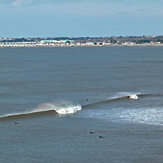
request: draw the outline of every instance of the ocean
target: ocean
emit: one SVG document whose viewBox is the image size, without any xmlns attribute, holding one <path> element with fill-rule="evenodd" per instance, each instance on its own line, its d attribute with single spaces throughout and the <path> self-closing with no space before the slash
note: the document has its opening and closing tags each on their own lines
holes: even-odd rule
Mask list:
<svg viewBox="0 0 163 163">
<path fill-rule="evenodd" d="M 159 46 L 121 47 L 106 47 L 55 47 L 23 48 L 0 48 L 0 162 L 5 163 L 24 163 L 28 162 L 33 163 L 77 163 L 104 163 L 108 162 L 115 163 L 161 163 L 163 160 L 163 109 L 163 47 Z"/>
</svg>

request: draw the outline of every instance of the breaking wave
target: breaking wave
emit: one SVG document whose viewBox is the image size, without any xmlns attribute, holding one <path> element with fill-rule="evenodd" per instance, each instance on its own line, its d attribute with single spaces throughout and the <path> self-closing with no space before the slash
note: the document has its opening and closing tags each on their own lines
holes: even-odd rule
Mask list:
<svg viewBox="0 0 163 163">
<path fill-rule="evenodd" d="M 68 114 L 73 114 L 77 112 L 78 111 L 82 110 L 82 108 L 80 104 L 79 106 L 76 102 L 76 104 L 70 101 L 60 101 L 58 102 L 50 102 L 41 104 L 32 111 L 35 112 L 41 112 L 53 110 L 57 112 L 59 114 L 65 115 Z"/>
<path fill-rule="evenodd" d="M 26 111 L 17 113 L 13 113 L 9 114 L 1 115 L 0 118 L 1 119 L 5 118 L 10 117 L 18 116 L 35 114 L 47 112 L 52 111 L 57 114 L 61 115 L 65 115 L 77 113 L 77 112 L 83 110 L 81 109 L 89 108 L 89 106 L 93 106 L 94 105 L 107 103 L 113 101 L 117 101 L 125 99 L 129 99 L 136 100 L 140 98 L 138 97 L 143 97 L 143 96 L 147 97 L 150 96 L 154 96 L 150 94 L 146 94 L 127 92 L 118 92 L 118 93 L 110 95 L 106 95 L 102 97 L 102 99 L 95 102 L 91 102 L 87 99 L 85 104 L 84 105 L 80 105 L 77 103 L 70 101 L 61 101 L 49 102 L 43 103 L 39 105 L 35 108 L 31 110 Z"/>
<path fill-rule="evenodd" d="M 74 103 L 70 101 L 58 101 L 56 102 L 51 102 L 43 103 L 39 105 L 35 108 L 31 110 L 23 112 L 17 113 L 7 114 L 0 116 L 1 119 L 4 118 L 18 116 L 34 114 L 39 113 L 53 111 L 57 113 L 57 114 L 64 115 L 69 114 L 73 114 L 81 110 L 82 110 L 82 109 L 81 105 L 80 105 L 76 103 Z"/>
<path fill-rule="evenodd" d="M 130 98 L 128 99 L 132 99 L 136 100 L 139 99 L 140 96 L 147 96 L 144 94 L 138 93 L 134 93 L 130 92 L 132 93 L 126 92 L 119 92 L 113 95 L 110 95 L 110 98 L 109 95 L 104 95 L 106 96 L 102 97 L 102 100 L 95 102 L 89 103 L 89 102 L 81 107 L 86 107 L 98 104 L 106 103 L 112 101 L 120 100 Z"/>
<path fill-rule="evenodd" d="M 123 103 L 119 103 L 120 105 L 110 105 L 113 107 L 108 107 L 108 105 L 100 108 L 101 109 L 94 109 L 99 107 L 90 107 L 94 110 L 88 110 L 82 114 L 88 118 L 93 118 L 102 119 L 107 121 L 120 122 L 124 122 L 131 123 L 131 122 L 143 124 L 154 125 L 163 125 L 163 110 L 162 105 L 163 95 L 161 94 L 149 94 L 133 93 L 129 93 L 121 92 L 111 96 L 107 100 L 87 105 L 85 106 L 91 106 L 96 104 L 100 104 L 101 105 L 102 103 L 114 101 L 119 102 L 125 100 L 123 104 L 125 103 L 125 105 L 121 105 Z M 127 98 L 133 100 L 138 100 L 133 103 L 129 103 L 129 105 L 128 105 L 126 100 Z M 139 102 L 138 98 L 139 99 L 141 100 Z"/>
</svg>

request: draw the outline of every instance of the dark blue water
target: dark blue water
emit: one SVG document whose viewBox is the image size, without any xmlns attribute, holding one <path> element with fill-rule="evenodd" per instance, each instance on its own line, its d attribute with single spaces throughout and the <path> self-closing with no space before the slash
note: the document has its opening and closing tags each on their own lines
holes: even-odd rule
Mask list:
<svg viewBox="0 0 163 163">
<path fill-rule="evenodd" d="M 163 67 L 163 47 L 67 47 L 65 48 L 0 48 L 0 105 L 1 143 L 1 155 L 2 162 L 95 162 L 149 162 L 151 159 L 151 154 L 154 154 L 154 161 L 158 163 L 161 156 L 158 152 L 154 153 L 158 144 L 161 143 L 159 138 L 157 143 L 151 138 L 151 130 L 156 127 L 162 128 L 163 122 L 163 98 L 162 87 L 163 75 L 162 71 Z M 91 129 L 95 130 L 99 134 L 103 134 L 108 140 L 112 140 L 113 144 L 108 144 L 105 141 L 100 144 L 96 143 L 98 135 L 94 136 L 95 139 L 87 139 L 88 133 Z M 127 147 L 119 140 L 128 141 L 133 135 L 136 144 L 132 146 L 132 143 L 128 142 L 133 149 L 135 156 L 131 151 L 129 157 L 127 157 Z M 139 142 L 144 143 L 143 148 L 147 149 L 150 145 L 144 139 L 144 135 L 147 135 L 147 139 L 152 139 L 153 147 L 151 151 L 146 151 L 144 157 L 142 154 L 144 149 L 140 149 Z M 108 156 L 108 150 L 107 145 L 111 146 L 110 150 L 112 154 Z M 137 95 L 138 99 L 133 99 L 129 97 L 132 95 Z M 160 138 L 160 131 L 154 131 L 159 132 L 155 137 Z M 92 151 L 91 159 L 87 153 Z M 108 136 L 108 132 L 112 132 L 112 137 Z M 143 129 L 149 127 L 144 133 Z M 105 149 L 101 152 L 101 146 Z M 119 142 L 119 149 L 116 143 Z M 140 135 L 136 134 L 139 130 Z M 96 154 L 100 152 L 101 156 Z"/>
</svg>

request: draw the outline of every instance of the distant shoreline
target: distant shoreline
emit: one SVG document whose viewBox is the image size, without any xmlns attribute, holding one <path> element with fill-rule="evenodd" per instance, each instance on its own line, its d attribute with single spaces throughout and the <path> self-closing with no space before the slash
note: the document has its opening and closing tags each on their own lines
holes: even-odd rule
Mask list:
<svg viewBox="0 0 163 163">
<path fill-rule="evenodd" d="M 47 47 L 59 47 L 57 48 L 64 47 L 138 47 L 142 46 L 140 47 L 154 46 L 156 47 L 163 46 L 163 44 L 137 44 L 131 45 L 133 44 L 129 45 L 131 44 L 121 45 L 116 45 L 112 44 L 114 45 L 44 45 L 36 46 L 32 45 L 28 46 L 24 46 L 20 45 L 19 47 L 19 45 L 15 46 L 9 46 L 11 45 L 5 46 L 0 46 L 0 48 L 32 48 Z"/>
<path fill-rule="evenodd" d="M 108 37 L 62 37 L 40 38 L 1 38 L 0 41 L 0 48 L 9 48 L 36 47 L 89 47 L 114 46 L 163 46 L 163 35 L 159 35 L 161 36 L 131 36 L 121 37 L 123 36 L 115 37 L 116 36 Z"/>
</svg>

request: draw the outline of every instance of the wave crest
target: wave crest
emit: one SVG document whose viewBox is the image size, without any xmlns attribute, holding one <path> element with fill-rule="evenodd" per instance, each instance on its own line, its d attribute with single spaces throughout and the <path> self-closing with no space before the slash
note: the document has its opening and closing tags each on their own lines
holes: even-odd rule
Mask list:
<svg viewBox="0 0 163 163">
<path fill-rule="evenodd" d="M 134 99 L 138 99 L 138 96 L 135 94 L 131 95 L 130 94 L 129 98 Z"/>
<path fill-rule="evenodd" d="M 56 102 L 51 102 L 43 103 L 39 105 L 35 108 L 31 110 L 26 111 L 17 113 L 13 113 L 2 115 L 1 114 L 0 119 L 4 119 L 10 117 L 15 117 L 19 116 L 28 115 L 39 113 L 45 112 L 54 111 L 59 114 L 65 115 L 68 114 L 73 114 L 81 110 L 82 110 L 82 109 L 81 105 L 80 105 L 76 103 L 74 103 L 70 101 L 60 101 Z"/>
<path fill-rule="evenodd" d="M 81 110 L 82 110 L 82 109 L 81 105 L 80 105 L 76 103 L 74 103 L 70 101 L 60 101 L 56 102 L 49 102 L 41 104 L 32 111 L 35 112 L 41 112 L 54 110 L 55 111 L 59 114 L 65 115 L 68 114 L 73 114 Z"/>
</svg>

